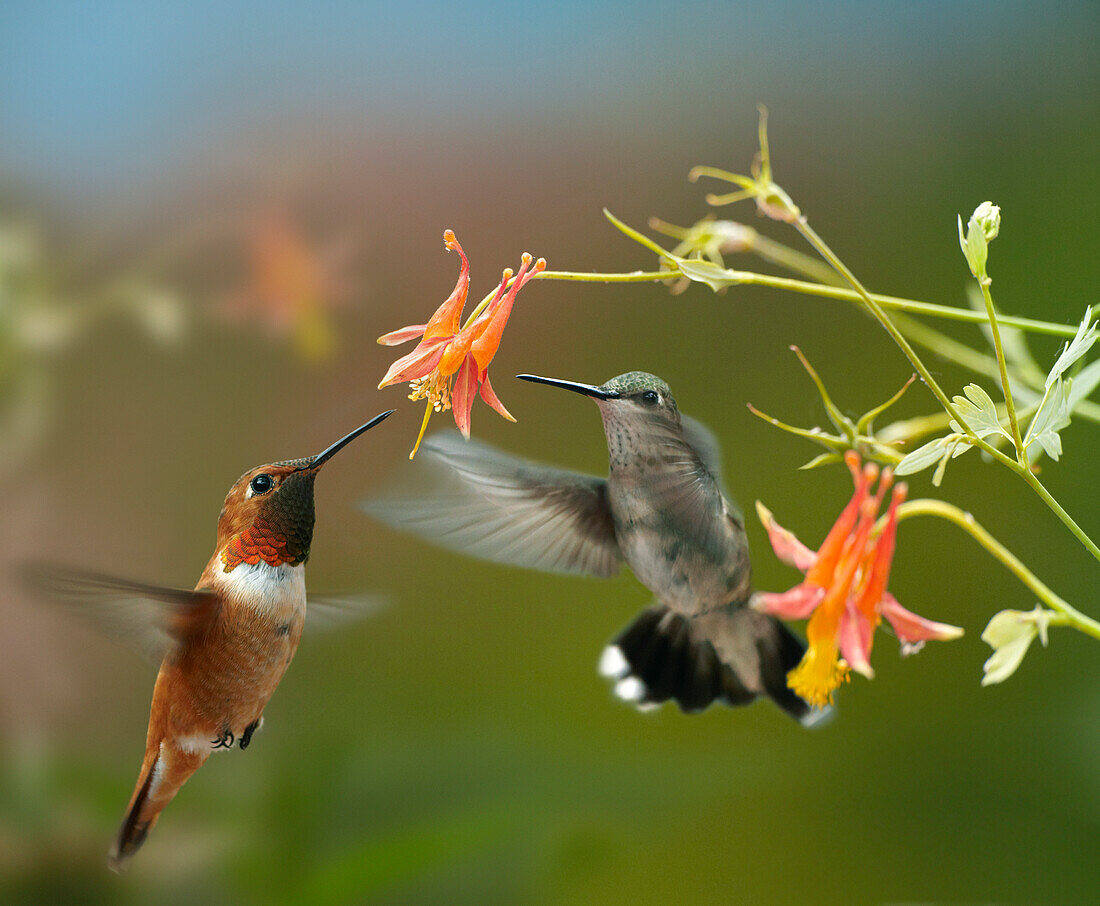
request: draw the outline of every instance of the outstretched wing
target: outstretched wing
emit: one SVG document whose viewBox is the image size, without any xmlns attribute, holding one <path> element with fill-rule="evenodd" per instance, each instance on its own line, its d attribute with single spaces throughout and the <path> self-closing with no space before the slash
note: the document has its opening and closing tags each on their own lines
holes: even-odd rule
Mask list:
<svg viewBox="0 0 1100 906">
<path fill-rule="evenodd" d="M 40 563 L 26 563 L 20 569 L 21 579 L 28 589 L 41 598 L 66 606 L 71 613 L 108 635 L 136 645 L 148 659 L 156 663 L 178 646 L 208 630 L 218 618 L 221 605 L 218 597 L 206 589 L 188 590 L 137 582 L 92 571 Z"/>
<path fill-rule="evenodd" d="M 623 559 L 616 538 L 604 479 L 531 463 L 475 441 L 465 441 L 454 431 L 431 436 L 422 446 L 413 489 L 362 503 L 364 510 L 386 524 L 463 553 L 501 563 L 550 571 L 608 577 L 618 573 Z"/>
</svg>

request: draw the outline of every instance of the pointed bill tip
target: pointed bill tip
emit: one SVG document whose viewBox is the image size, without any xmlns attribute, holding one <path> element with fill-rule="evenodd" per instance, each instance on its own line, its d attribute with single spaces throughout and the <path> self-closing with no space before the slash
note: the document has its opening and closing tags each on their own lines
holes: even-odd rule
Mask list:
<svg viewBox="0 0 1100 906">
<path fill-rule="evenodd" d="M 396 410 L 392 409 L 381 413 L 349 433 L 312 458 L 303 469 L 310 470 L 315 470 L 319 468 L 340 450 L 352 441 L 393 414 Z"/>
<path fill-rule="evenodd" d="M 619 393 L 612 391 L 607 391 L 598 386 L 582 383 L 524 373 L 515 376 L 519 379 L 527 381 L 570 390 L 574 392 L 600 400 L 615 399 L 619 397 Z"/>
</svg>

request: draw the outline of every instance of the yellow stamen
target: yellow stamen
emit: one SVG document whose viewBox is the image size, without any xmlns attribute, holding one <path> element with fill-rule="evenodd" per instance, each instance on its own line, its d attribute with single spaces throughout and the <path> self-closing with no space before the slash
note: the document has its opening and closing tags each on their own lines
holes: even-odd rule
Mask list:
<svg viewBox="0 0 1100 906">
<path fill-rule="evenodd" d="M 850 669 L 845 661 L 838 659 L 835 645 L 824 644 L 809 648 L 799 665 L 788 674 L 787 684 L 795 693 L 815 707 L 822 707 L 832 703 L 833 691 L 840 685 L 849 680 Z"/>
</svg>

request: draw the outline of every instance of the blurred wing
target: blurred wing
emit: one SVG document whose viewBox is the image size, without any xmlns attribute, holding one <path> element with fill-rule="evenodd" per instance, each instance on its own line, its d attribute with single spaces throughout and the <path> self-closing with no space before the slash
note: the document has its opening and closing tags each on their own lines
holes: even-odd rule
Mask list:
<svg viewBox="0 0 1100 906">
<path fill-rule="evenodd" d="M 379 595 L 324 595 L 316 596 L 310 593 L 307 603 L 306 631 L 315 630 L 326 631 L 343 627 L 373 614 L 382 609 L 386 604 L 386 599 Z"/>
<path fill-rule="evenodd" d="M 362 505 L 368 513 L 389 525 L 463 553 L 501 563 L 550 571 L 606 577 L 617 574 L 622 562 L 603 479 L 534 464 L 474 441 L 465 441 L 455 431 L 435 435 L 423 444 L 416 489 L 407 494 L 369 500 Z"/>
<path fill-rule="evenodd" d="M 107 635 L 136 645 L 148 659 L 157 664 L 170 651 L 190 638 L 205 632 L 216 620 L 220 611 L 220 600 L 209 590 L 187 590 L 142 583 L 90 571 L 29 562 L 20 568 L 21 577 L 26 587 L 39 597 L 66 607 L 68 611 Z"/>
</svg>

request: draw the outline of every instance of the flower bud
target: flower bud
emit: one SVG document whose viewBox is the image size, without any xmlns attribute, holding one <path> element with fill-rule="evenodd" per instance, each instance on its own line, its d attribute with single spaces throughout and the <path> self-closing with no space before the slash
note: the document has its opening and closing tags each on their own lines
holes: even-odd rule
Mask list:
<svg viewBox="0 0 1100 906">
<path fill-rule="evenodd" d="M 970 219 L 970 225 L 977 225 L 983 232 L 986 240 L 990 241 L 998 236 L 1000 225 L 1000 208 L 991 202 L 987 201 L 980 204 L 975 210 Z"/>
</svg>

